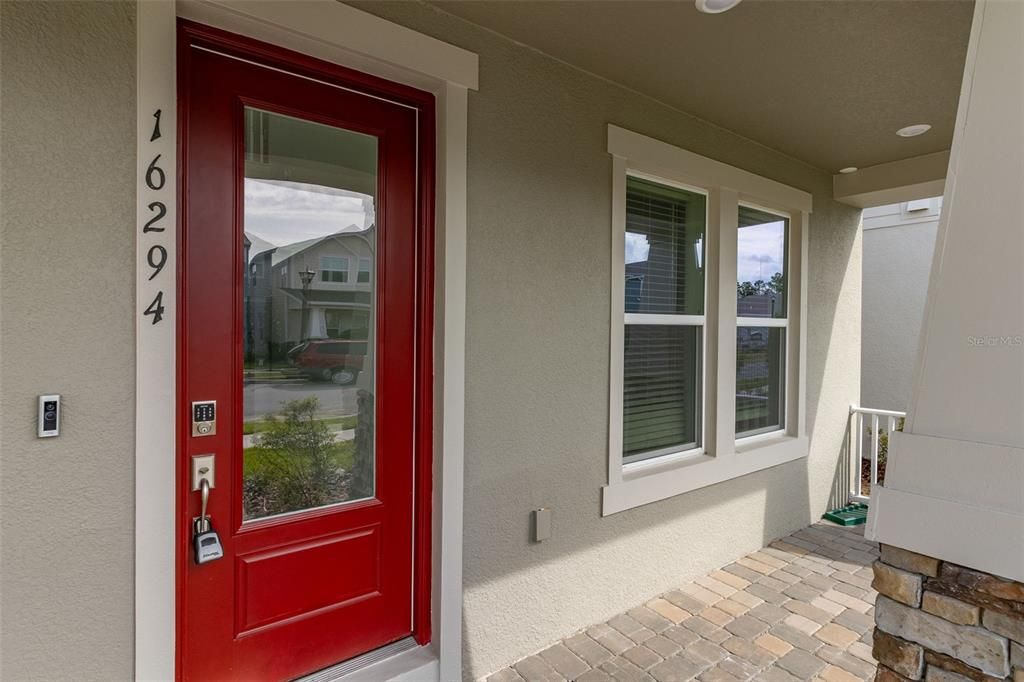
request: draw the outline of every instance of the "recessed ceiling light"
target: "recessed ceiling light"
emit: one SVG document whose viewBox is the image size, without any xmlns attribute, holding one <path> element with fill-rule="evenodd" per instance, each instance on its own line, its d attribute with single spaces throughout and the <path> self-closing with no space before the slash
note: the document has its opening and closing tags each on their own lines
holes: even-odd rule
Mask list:
<svg viewBox="0 0 1024 682">
<path fill-rule="evenodd" d="M 715 14 L 724 12 L 736 6 L 742 0 L 695 0 L 696 7 L 701 13 Z"/>
<path fill-rule="evenodd" d="M 900 129 L 895 133 L 902 137 L 914 137 L 925 133 L 931 129 L 931 125 L 927 124 L 915 124 Z"/>
<path fill-rule="evenodd" d="M 839 170 L 839 173 L 844 174 L 848 174 L 856 172 L 859 169 L 856 167 L 850 166 L 852 167 L 846 167 Z"/>
</svg>

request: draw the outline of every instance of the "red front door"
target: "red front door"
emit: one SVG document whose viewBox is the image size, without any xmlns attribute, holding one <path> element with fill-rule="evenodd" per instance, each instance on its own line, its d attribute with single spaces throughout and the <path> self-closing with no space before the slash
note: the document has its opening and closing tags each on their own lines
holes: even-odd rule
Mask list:
<svg viewBox="0 0 1024 682">
<path fill-rule="evenodd" d="M 185 679 L 282 680 L 313 672 L 406 637 L 427 638 L 426 566 L 429 490 L 430 299 L 430 189 L 432 100 L 422 93 L 186 22 L 180 28 L 181 249 L 179 515 L 179 675 Z M 214 471 L 206 512 L 223 548 L 223 557 L 199 565 L 194 557 L 193 538 L 202 497 L 194 481 Z"/>
</svg>

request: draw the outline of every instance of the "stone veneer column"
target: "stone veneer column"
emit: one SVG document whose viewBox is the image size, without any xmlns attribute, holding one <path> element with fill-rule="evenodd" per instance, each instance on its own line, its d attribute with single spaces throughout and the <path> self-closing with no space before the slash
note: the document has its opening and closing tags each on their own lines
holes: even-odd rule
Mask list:
<svg viewBox="0 0 1024 682">
<path fill-rule="evenodd" d="M 874 587 L 879 593 L 875 608 L 874 656 L 879 662 L 876 682 L 923 680 L 927 682 L 949 682 L 1005 680 L 1024 682 L 1024 584 L 888 545 L 881 545 L 881 559 L 874 564 Z"/>
</svg>

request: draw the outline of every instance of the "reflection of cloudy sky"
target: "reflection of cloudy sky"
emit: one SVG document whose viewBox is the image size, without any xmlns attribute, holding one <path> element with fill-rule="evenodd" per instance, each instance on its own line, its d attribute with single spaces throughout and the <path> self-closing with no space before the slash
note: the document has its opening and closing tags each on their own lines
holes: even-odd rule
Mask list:
<svg viewBox="0 0 1024 682">
<path fill-rule="evenodd" d="M 646 235 L 626 231 L 625 258 L 625 263 L 630 263 L 639 262 L 647 260 L 649 252 L 649 243 Z"/>
<path fill-rule="evenodd" d="M 782 272 L 784 260 L 784 222 L 781 221 L 739 228 L 738 240 L 737 280 L 741 282 L 762 280 L 768 282 L 773 274 Z"/>
<path fill-rule="evenodd" d="M 244 224 L 246 230 L 277 246 L 332 234 L 352 225 L 362 228 L 373 223 L 373 200 L 367 195 L 327 187 L 282 181 L 269 181 L 246 178 L 244 188 Z"/>
</svg>

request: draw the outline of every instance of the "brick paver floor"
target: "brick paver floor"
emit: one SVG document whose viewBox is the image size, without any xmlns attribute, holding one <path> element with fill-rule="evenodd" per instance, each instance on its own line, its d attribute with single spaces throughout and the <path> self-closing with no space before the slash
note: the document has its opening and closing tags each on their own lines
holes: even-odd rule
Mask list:
<svg viewBox="0 0 1024 682">
<path fill-rule="evenodd" d="M 878 556 L 877 546 L 863 538 L 863 526 L 847 528 L 819 522 L 677 589 L 578 633 L 487 678 L 487 682 L 555 681 L 606 682 L 610 680 L 648 682 L 763 680 L 769 682 L 804 680 L 835 682 L 873 679 L 875 668 L 871 647 L 875 593 L 871 588 L 872 563 Z"/>
</svg>

